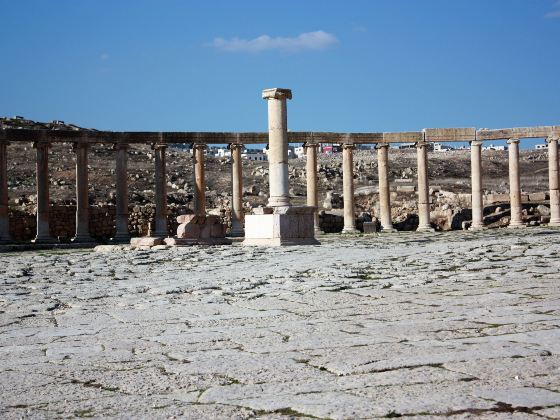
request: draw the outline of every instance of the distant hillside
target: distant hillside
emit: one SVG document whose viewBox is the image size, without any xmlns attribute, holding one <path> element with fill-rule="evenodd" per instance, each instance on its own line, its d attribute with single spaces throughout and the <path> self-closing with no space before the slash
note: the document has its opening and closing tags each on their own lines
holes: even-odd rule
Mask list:
<svg viewBox="0 0 560 420">
<path fill-rule="evenodd" d="M 61 130 L 74 130 L 97 131 L 97 130 L 80 127 L 76 125 L 59 120 L 54 120 L 50 122 L 38 122 L 27 119 L 21 116 L 17 116 L 13 117 L 0 117 L 0 129 L 38 129 Z"/>
</svg>

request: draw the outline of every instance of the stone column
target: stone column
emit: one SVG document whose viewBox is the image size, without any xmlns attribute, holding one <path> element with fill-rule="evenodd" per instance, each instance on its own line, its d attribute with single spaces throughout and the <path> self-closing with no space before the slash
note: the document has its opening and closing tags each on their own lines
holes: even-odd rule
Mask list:
<svg viewBox="0 0 560 420">
<path fill-rule="evenodd" d="M 36 142 L 34 145 L 37 154 L 36 167 L 37 201 L 37 231 L 36 236 L 33 242 L 38 243 L 54 242 L 54 239 L 50 237 L 49 226 L 49 205 L 50 205 L 49 190 L 48 150 L 50 146 L 50 143 L 44 142 Z"/>
<path fill-rule="evenodd" d="M 75 236 L 73 239 L 74 242 L 89 242 L 93 241 L 89 233 L 89 208 L 88 185 L 88 144 L 82 143 L 74 143 L 73 148 L 76 154 L 76 227 Z"/>
<path fill-rule="evenodd" d="M 356 147 L 352 144 L 342 144 L 343 152 L 343 190 L 344 212 L 344 225 L 342 233 L 357 233 L 354 210 L 354 194 L 353 171 L 353 151 Z"/>
<path fill-rule="evenodd" d="M 157 237 L 168 237 L 167 216 L 167 204 L 166 181 L 166 158 L 165 153 L 167 146 L 167 144 L 157 143 L 152 146 L 155 152 L 155 202 L 156 206 L 155 221 L 155 230 L 152 236 Z"/>
<path fill-rule="evenodd" d="M 243 205 L 242 199 L 243 195 L 242 166 L 242 160 L 241 156 L 243 148 L 243 144 L 235 143 L 230 145 L 231 154 L 232 170 L 232 224 L 230 236 L 235 237 L 240 237 L 244 236 L 243 220 L 244 216 Z"/>
<path fill-rule="evenodd" d="M 316 207 L 317 209 L 314 214 L 314 230 L 316 234 L 321 233 L 321 230 L 319 225 L 318 204 L 318 189 L 317 166 L 317 151 L 320 145 L 316 144 L 308 144 L 304 144 L 306 155 L 306 169 L 307 203 L 308 206 Z"/>
<path fill-rule="evenodd" d="M 129 203 L 128 196 L 128 172 L 127 168 L 128 154 L 128 144 L 124 143 L 115 144 L 116 156 L 116 232 L 113 241 L 116 242 L 126 242 L 130 241 L 130 236 L 128 228 Z"/>
<path fill-rule="evenodd" d="M 7 171 L 7 147 L 8 143 L 4 141 L 0 141 L 0 243 L 6 243 L 10 241 L 9 226 L 9 205 Z"/>
<path fill-rule="evenodd" d="M 430 203 L 428 179 L 428 144 L 425 142 L 420 142 L 416 144 L 417 152 L 417 168 L 418 176 L 417 174 L 418 190 L 418 209 L 419 223 L 417 231 L 422 232 L 432 232 L 435 230 L 431 227 L 430 220 Z"/>
<path fill-rule="evenodd" d="M 194 211 L 196 215 L 205 216 L 206 214 L 205 175 L 205 169 L 204 165 L 205 161 L 205 157 L 204 153 L 206 149 L 206 144 L 193 144 L 193 157 L 194 169 L 193 173 L 194 179 Z"/>
<path fill-rule="evenodd" d="M 385 143 L 381 143 L 376 146 L 377 151 L 378 165 L 379 191 L 380 215 L 382 232 L 396 232 L 392 224 L 391 212 L 390 191 L 388 172 L 388 156 L 389 144 Z"/>
<path fill-rule="evenodd" d="M 268 153 L 270 193 L 268 204 L 269 207 L 283 207 L 290 206 L 288 166 L 288 144 L 287 121 L 287 100 L 292 98 L 291 90 L 287 89 L 274 88 L 263 90 L 262 97 L 268 100 L 268 117 L 269 139 L 269 148 Z"/>
<path fill-rule="evenodd" d="M 559 186 L 560 182 L 559 173 L 558 146 L 559 138 L 547 138 L 548 145 L 549 167 L 549 178 L 550 202 L 551 220 L 550 218 L 549 226 L 560 227 L 560 195 Z"/>
<path fill-rule="evenodd" d="M 514 138 L 507 141 L 508 145 L 509 165 L 510 200 L 510 223 L 508 227 L 514 228 L 517 227 L 523 227 L 522 216 L 521 189 L 520 184 L 519 161 L 519 144 L 520 140 Z"/>
<path fill-rule="evenodd" d="M 471 165 L 472 209 L 472 224 L 470 228 L 472 230 L 476 230 L 484 228 L 483 213 L 482 177 L 481 148 L 483 141 L 470 141 L 471 153 Z"/>
</svg>

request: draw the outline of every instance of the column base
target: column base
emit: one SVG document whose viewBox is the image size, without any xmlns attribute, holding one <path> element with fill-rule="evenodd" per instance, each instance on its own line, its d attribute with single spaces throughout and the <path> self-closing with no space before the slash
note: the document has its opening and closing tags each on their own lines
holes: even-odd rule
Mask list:
<svg viewBox="0 0 560 420">
<path fill-rule="evenodd" d="M 384 227 L 382 226 L 380 230 L 381 233 L 393 233 L 398 232 L 396 231 L 398 230 L 391 226 L 392 227 Z"/>
<path fill-rule="evenodd" d="M 526 224 L 525 224 L 521 222 L 513 222 L 515 223 L 510 223 L 507 227 L 511 229 L 523 228 L 527 227 Z"/>
<path fill-rule="evenodd" d="M 39 236 L 34 239 L 30 242 L 37 244 L 48 244 L 55 243 L 59 242 L 56 239 L 49 236 Z"/>
<path fill-rule="evenodd" d="M 165 238 L 169 237 L 169 235 L 167 231 L 155 231 L 152 235 L 152 237 Z"/>
<path fill-rule="evenodd" d="M 418 227 L 416 231 L 416 232 L 423 233 L 434 233 L 435 231 L 435 229 L 430 226 L 424 226 L 422 227 Z"/>
<path fill-rule="evenodd" d="M 560 219 L 556 220 L 557 219 L 551 219 L 549 223 L 548 224 L 549 227 L 560 227 Z"/>
<path fill-rule="evenodd" d="M 486 230 L 487 228 L 486 226 L 482 225 L 478 225 L 476 226 L 472 225 L 467 229 L 470 231 L 477 231 Z"/>
<path fill-rule="evenodd" d="M 110 242 L 115 243 L 129 243 L 131 238 L 130 239 L 130 235 L 127 233 L 119 233 L 117 232 L 114 237 L 110 239 Z"/>
<path fill-rule="evenodd" d="M 289 207 L 290 205 L 290 201 L 289 197 L 270 197 L 267 204 L 267 207 Z"/>
<path fill-rule="evenodd" d="M 95 239 L 88 235 L 78 235 L 80 236 L 76 236 L 70 240 L 74 243 L 92 243 L 97 242 Z"/>
<path fill-rule="evenodd" d="M 353 227 L 344 227 L 341 233 L 346 234 L 359 234 L 360 232 L 359 230 Z"/>
<path fill-rule="evenodd" d="M 232 237 L 244 237 L 245 235 L 244 229 L 236 229 L 234 230 L 232 229 L 227 236 Z"/>
</svg>

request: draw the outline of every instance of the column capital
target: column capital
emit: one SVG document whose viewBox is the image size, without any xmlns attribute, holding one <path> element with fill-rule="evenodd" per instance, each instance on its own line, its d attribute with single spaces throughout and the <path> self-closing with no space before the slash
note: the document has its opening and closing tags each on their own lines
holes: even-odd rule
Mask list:
<svg viewBox="0 0 560 420">
<path fill-rule="evenodd" d="M 271 89 L 266 89 L 262 91 L 262 98 L 265 99 L 279 99 L 281 100 L 292 99 L 292 93 L 291 89 L 279 88 L 269 88 Z"/>
<path fill-rule="evenodd" d="M 33 142 L 33 148 L 37 148 L 35 149 L 42 148 L 50 148 L 52 144 L 48 141 L 35 141 L 37 142 Z"/>
<path fill-rule="evenodd" d="M 234 150 L 243 150 L 244 146 L 243 144 L 239 143 L 230 143 L 228 146 L 229 149 L 233 151 Z"/>
<path fill-rule="evenodd" d="M 195 143 L 192 145 L 192 149 L 195 150 L 205 150 L 207 149 L 207 145 L 202 143 Z"/>
<path fill-rule="evenodd" d="M 470 147 L 475 146 L 481 146 L 483 145 L 483 141 L 479 140 L 473 140 L 468 143 L 472 146 Z"/>
<path fill-rule="evenodd" d="M 511 138 L 507 140 L 507 144 L 516 144 L 520 143 L 520 139 L 518 138 Z"/>
<path fill-rule="evenodd" d="M 83 149 L 87 150 L 89 148 L 89 144 L 87 143 L 77 142 L 73 142 L 72 145 L 72 150 L 74 151 L 78 150 Z"/>
<path fill-rule="evenodd" d="M 152 143 L 151 147 L 153 151 L 154 150 L 163 149 L 164 151 L 167 147 L 167 144 L 165 143 Z"/>
<path fill-rule="evenodd" d="M 126 150 L 129 148 L 129 144 L 128 143 L 124 143 L 121 142 L 113 144 L 113 150 Z"/>
<path fill-rule="evenodd" d="M 424 141 L 419 142 L 415 143 L 415 147 L 418 149 L 421 148 L 426 147 L 428 146 L 428 142 Z"/>
<path fill-rule="evenodd" d="M 556 141 L 557 143 L 560 139 L 559 137 L 551 136 L 550 136 L 545 139 L 547 143 L 555 142 Z"/>
<path fill-rule="evenodd" d="M 388 148 L 390 145 L 387 143 L 377 143 L 375 147 L 375 149 Z"/>
<path fill-rule="evenodd" d="M 352 150 L 356 148 L 355 144 L 351 143 L 344 143 L 340 146 L 342 146 L 343 150 L 346 149 Z"/>
<path fill-rule="evenodd" d="M 318 148 L 319 146 L 319 144 L 315 143 L 307 143 L 307 142 L 303 144 L 303 147 L 307 149 L 308 148 Z"/>
</svg>

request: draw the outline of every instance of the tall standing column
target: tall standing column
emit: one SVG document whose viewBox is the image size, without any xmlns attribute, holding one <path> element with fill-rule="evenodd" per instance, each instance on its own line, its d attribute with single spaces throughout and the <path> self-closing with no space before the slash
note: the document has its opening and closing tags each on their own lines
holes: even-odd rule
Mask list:
<svg viewBox="0 0 560 420">
<path fill-rule="evenodd" d="M 509 165 L 510 200 L 510 223 L 508 227 L 514 228 L 517 227 L 523 227 L 522 216 L 521 189 L 520 183 L 519 162 L 519 139 L 514 138 L 507 141 L 508 145 Z"/>
<path fill-rule="evenodd" d="M 418 176 L 417 180 L 418 184 L 418 209 L 419 223 L 417 231 L 422 232 L 432 232 L 435 230 L 431 227 L 430 220 L 430 203 L 429 196 L 428 173 L 428 144 L 425 142 L 420 142 L 416 144 L 417 152 L 417 168 Z"/>
<path fill-rule="evenodd" d="M 354 194 L 353 171 L 353 151 L 356 147 L 352 144 L 342 144 L 343 152 L 343 191 L 344 213 L 344 225 L 342 233 L 357 233 L 354 210 Z"/>
<path fill-rule="evenodd" d="M 317 165 L 317 151 L 320 145 L 316 144 L 308 144 L 304 144 L 306 155 L 306 173 L 307 195 L 307 205 L 317 208 L 314 214 L 314 229 L 315 233 L 322 233 L 319 225 L 318 204 L 318 188 Z"/>
<path fill-rule="evenodd" d="M 472 195 L 471 193 L 472 201 L 472 224 L 470 228 L 471 230 L 475 230 L 484 228 L 483 213 L 482 177 L 481 149 L 482 141 L 470 141 L 471 155 L 471 179 Z"/>
<path fill-rule="evenodd" d="M 196 215 L 205 216 L 206 214 L 205 175 L 205 157 L 204 153 L 206 149 L 206 144 L 194 144 L 193 147 L 194 179 L 194 210 Z"/>
<path fill-rule="evenodd" d="M 166 181 L 166 158 L 165 153 L 167 146 L 166 144 L 158 143 L 153 145 L 155 153 L 155 201 L 156 205 L 155 222 L 155 231 L 152 236 L 159 237 L 168 237 L 167 218 L 167 204 Z"/>
<path fill-rule="evenodd" d="M 54 239 L 50 237 L 49 226 L 49 181 L 48 158 L 48 150 L 51 144 L 47 142 L 36 142 L 34 145 L 37 154 L 36 159 L 36 173 L 37 195 L 37 232 L 34 241 L 36 243 L 54 242 Z"/>
<path fill-rule="evenodd" d="M 8 143 L 4 141 L 0 141 L 0 243 L 5 243 L 10 241 L 9 226 L 9 209 L 8 204 L 9 200 L 8 193 L 7 170 L 7 147 Z"/>
<path fill-rule="evenodd" d="M 242 198 L 243 189 L 242 174 L 242 160 L 241 156 L 243 148 L 243 145 L 238 143 L 230 144 L 232 167 L 232 224 L 230 236 L 235 237 L 240 237 L 244 236 L 243 220 L 244 216 Z"/>
<path fill-rule="evenodd" d="M 268 101 L 269 151 L 268 149 L 269 172 L 270 194 L 268 204 L 271 207 L 283 207 L 290 206 L 288 166 L 288 143 L 287 120 L 287 100 L 292 98 L 291 90 L 287 89 L 274 88 L 263 90 L 262 97 Z"/>
<path fill-rule="evenodd" d="M 88 185 L 88 144 L 82 143 L 74 143 L 73 148 L 76 154 L 76 227 L 75 236 L 73 239 L 74 242 L 90 242 L 94 240 L 89 233 L 89 208 Z"/>
<path fill-rule="evenodd" d="M 560 195 L 559 186 L 560 182 L 559 173 L 558 144 L 559 138 L 547 138 L 548 145 L 549 167 L 549 179 L 550 201 L 551 220 L 550 218 L 549 226 L 560 227 Z"/>
<path fill-rule="evenodd" d="M 128 207 L 129 203 L 128 196 L 128 172 L 127 168 L 128 158 L 128 144 L 124 143 L 119 143 L 115 145 L 116 153 L 116 232 L 113 241 L 118 242 L 126 242 L 130 241 L 130 236 L 128 228 L 128 219 L 129 211 Z"/>
<path fill-rule="evenodd" d="M 390 191 L 388 173 L 388 156 L 389 144 L 385 143 L 381 143 L 376 146 L 377 151 L 378 165 L 379 191 L 380 215 L 382 232 L 396 232 L 392 224 L 391 212 Z"/>
</svg>

